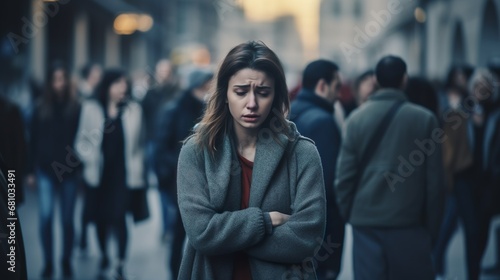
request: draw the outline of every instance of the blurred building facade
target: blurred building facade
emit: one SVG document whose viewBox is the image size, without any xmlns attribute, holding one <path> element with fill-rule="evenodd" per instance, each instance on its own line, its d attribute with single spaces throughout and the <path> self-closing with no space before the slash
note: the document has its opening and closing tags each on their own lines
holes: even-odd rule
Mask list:
<svg viewBox="0 0 500 280">
<path fill-rule="evenodd" d="M 479 66 L 485 66 L 488 60 L 496 56 L 500 56 L 500 0 L 481 0 L 475 1 L 459 0 L 379 1 L 357 0 L 353 1 L 335 0 L 324 0 L 322 4 L 321 50 L 321 54 L 336 58 L 347 72 L 358 73 L 375 64 L 378 59 L 387 54 L 395 54 L 403 57 L 408 63 L 410 74 L 416 74 L 434 78 L 443 78 L 450 65 L 458 63 L 467 63 Z M 330 40 L 326 34 L 333 34 L 334 39 Z"/>
<path fill-rule="evenodd" d="M 298 1 L 273 0 L 273 2 L 236 0 L 115 0 L 111 1 L 89 0 L 20 0 L 8 2 L 8 8 L 2 8 L 2 25 L 0 29 L 0 59 L 3 65 L 0 81 L 2 87 L 16 79 L 42 81 L 48 65 L 51 61 L 58 59 L 65 61 L 73 71 L 88 63 L 95 62 L 107 67 L 123 67 L 132 72 L 139 70 L 152 73 L 156 60 L 169 56 L 178 64 L 194 59 L 183 54 L 191 46 L 204 46 L 211 56 L 210 62 L 216 64 L 236 44 L 249 40 L 262 40 L 278 53 L 287 71 L 298 73 L 309 60 L 319 57 L 336 60 L 347 75 L 360 73 L 373 65 L 382 56 L 390 53 L 402 56 L 408 61 L 410 74 L 422 74 L 429 77 L 443 77 L 451 63 L 469 63 L 475 65 L 484 65 L 491 57 L 500 55 L 500 24 L 498 19 L 500 12 L 500 0 L 417 0 L 409 1 L 387 0 L 330 0 Z M 153 21 L 149 29 L 126 35 L 117 33 L 116 19 L 120 14 L 147 15 Z M 251 9 L 254 16 L 259 13 L 266 14 L 265 20 L 256 20 L 248 15 Z M 309 12 L 303 15 L 297 15 L 302 10 Z M 299 10 L 289 5 L 300 5 Z M 308 25 L 300 25 L 307 21 Z"/>
</svg>

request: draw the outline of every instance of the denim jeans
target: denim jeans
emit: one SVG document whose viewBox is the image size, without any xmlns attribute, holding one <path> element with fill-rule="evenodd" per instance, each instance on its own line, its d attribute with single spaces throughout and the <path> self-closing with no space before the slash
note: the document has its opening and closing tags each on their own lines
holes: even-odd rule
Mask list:
<svg viewBox="0 0 500 280">
<path fill-rule="evenodd" d="M 56 200 L 56 195 L 59 194 L 60 198 L 60 210 L 62 222 L 63 236 L 63 253 L 62 260 L 66 262 L 70 260 L 74 242 L 74 212 L 77 193 L 77 178 L 73 177 L 66 177 L 60 182 L 41 170 L 37 171 L 39 215 L 40 219 L 39 226 L 44 257 L 46 265 L 54 262 L 53 243 L 53 230 L 54 208 Z"/>
<path fill-rule="evenodd" d="M 159 192 L 161 200 L 161 206 L 163 222 L 163 234 L 173 231 L 173 227 L 175 226 L 176 215 L 176 211 L 175 206 L 175 201 L 173 201 L 172 196 L 173 194 L 169 193 L 168 191 L 159 189 Z"/>
</svg>

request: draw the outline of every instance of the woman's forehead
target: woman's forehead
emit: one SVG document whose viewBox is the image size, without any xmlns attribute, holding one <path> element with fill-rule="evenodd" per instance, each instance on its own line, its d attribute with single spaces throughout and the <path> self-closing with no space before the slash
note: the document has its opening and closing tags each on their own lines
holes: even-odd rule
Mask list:
<svg viewBox="0 0 500 280">
<path fill-rule="evenodd" d="M 274 84 L 274 79 L 270 76 L 265 73 L 265 72 L 249 68 L 245 68 L 238 71 L 230 78 L 229 82 L 230 84 L 245 85 L 253 84 L 260 85 L 270 85 Z"/>
</svg>

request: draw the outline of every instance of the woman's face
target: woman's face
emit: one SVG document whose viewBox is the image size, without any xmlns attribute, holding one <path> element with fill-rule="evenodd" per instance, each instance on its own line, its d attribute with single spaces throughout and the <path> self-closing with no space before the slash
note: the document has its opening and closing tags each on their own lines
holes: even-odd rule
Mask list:
<svg viewBox="0 0 500 280">
<path fill-rule="evenodd" d="M 117 80 L 111 84 L 109 91 L 109 101 L 112 102 L 117 103 L 121 101 L 125 98 L 126 90 L 127 92 L 128 86 L 127 81 L 125 77 L 122 77 Z"/>
<path fill-rule="evenodd" d="M 255 70 L 249 68 L 245 68 L 235 73 L 230 79 L 228 84 L 227 99 L 229 107 L 236 129 L 241 128 L 244 130 L 254 130 L 259 128 L 266 119 L 272 107 L 275 93 L 275 83 L 274 79 L 263 72 Z"/>
<path fill-rule="evenodd" d="M 63 93 L 67 83 L 64 70 L 60 69 L 59 69 L 55 71 L 54 72 L 52 78 L 52 87 L 54 91 L 55 92 L 59 94 Z"/>
</svg>

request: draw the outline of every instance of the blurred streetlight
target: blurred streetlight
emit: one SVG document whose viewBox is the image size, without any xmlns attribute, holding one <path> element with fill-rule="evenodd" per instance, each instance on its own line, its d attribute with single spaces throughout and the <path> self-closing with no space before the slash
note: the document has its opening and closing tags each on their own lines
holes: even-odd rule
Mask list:
<svg viewBox="0 0 500 280">
<path fill-rule="evenodd" d="M 114 21 L 114 29 L 117 34 L 124 35 L 128 35 L 132 34 L 137 31 L 146 32 L 152 28 L 153 24 L 153 20 L 151 16 L 146 14 L 139 14 L 125 13 L 117 16 Z"/>
</svg>

